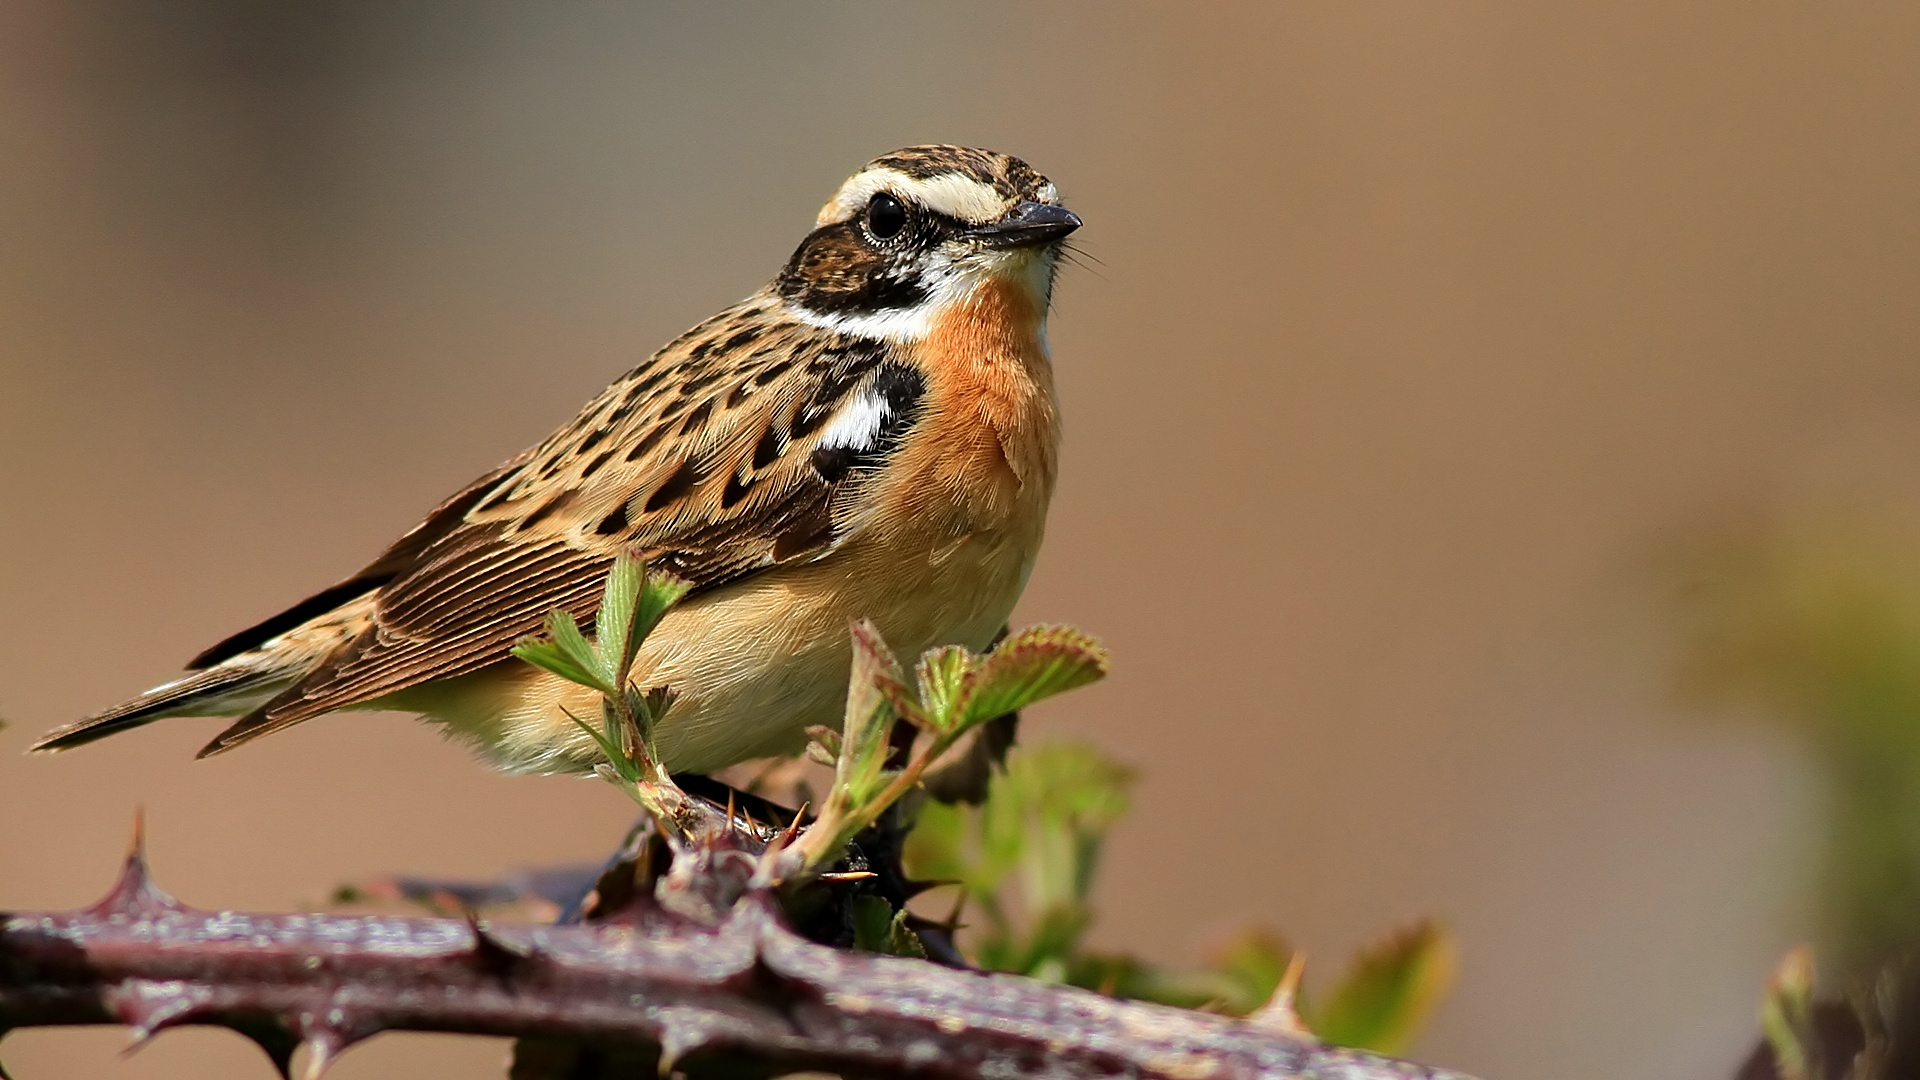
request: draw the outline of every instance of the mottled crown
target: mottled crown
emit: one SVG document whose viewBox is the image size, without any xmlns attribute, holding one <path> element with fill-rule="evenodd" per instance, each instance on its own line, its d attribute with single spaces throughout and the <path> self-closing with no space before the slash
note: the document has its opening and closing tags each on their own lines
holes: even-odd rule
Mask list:
<svg viewBox="0 0 1920 1080">
<path fill-rule="evenodd" d="M 1053 183 L 1016 157 L 985 149 L 946 145 L 927 145 L 904 148 L 875 159 L 842 186 L 817 216 L 817 227 L 845 221 L 862 211 L 874 194 L 884 190 L 971 225 L 1000 220 L 1012 206 L 1024 201 L 1058 205 L 1059 195 Z"/>
</svg>

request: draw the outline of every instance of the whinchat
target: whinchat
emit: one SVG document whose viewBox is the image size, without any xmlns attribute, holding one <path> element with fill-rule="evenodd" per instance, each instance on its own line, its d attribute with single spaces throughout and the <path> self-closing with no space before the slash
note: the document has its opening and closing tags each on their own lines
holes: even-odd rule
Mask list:
<svg viewBox="0 0 1920 1080">
<path fill-rule="evenodd" d="M 201 752 L 204 757 L 336 709 L 388 709 L 420 713 L 512 772 L 591 770 L 599 751 L 569 717 L 598 715 L 595 693 L 514 659 L 508 650 L 558 608 L 588 619 L 615 554 L 629 550 L 693 587 L 647 641 L 634 670 L 640 685 L 670 687 L 678 696 L 656 733 L 665 766 L 696 773 L 802 748 L 809 725 L 837 725 L 847 688 L 849 618 L 869 618 L 902 656 L 947 643 L 984 650 L 1002 627 L 1026 583 L 1042 538 L 1061 438 L 1045 328 L 1062 241 L 1081 225 L 1049 180 L 1018 159 L 988 150 L 930 144 L 883 155 L 843 183 L 772 283 L 688 331 L 611 385 L 557 432 L 455 493 L 360 572 L 199 654 L 184 677 L 49 734 L 34 749 L 61 750 L 169 716 L 238 717 Z"/>
</svg>

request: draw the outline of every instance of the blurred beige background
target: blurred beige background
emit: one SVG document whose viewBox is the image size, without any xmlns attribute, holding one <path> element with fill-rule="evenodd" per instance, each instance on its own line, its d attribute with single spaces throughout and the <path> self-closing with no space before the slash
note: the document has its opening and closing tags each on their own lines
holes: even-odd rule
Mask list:
<svg viewBox="0 0 1920 1080">
<path fill-rule="evenodd" d="M 498 778 L 399 716 L 331 717 L 209 763 L 191 759 L 218 721 L 172 721 L 54 760 L 18 754 L 37 732 L 163 679 L 202 646 L 354 569 L 445 493 L 537 437 L 654 346 L 770 277 L 838 181 L 873 155 L 916 141 L 976 142 L 1023 155 L 1062 184 L 1098 265 L 1062 281 L 1053 341 L 1070 431 L 1050 538 L 1020 617 L 1073 620 L 1112 643 L 1115 678 L 1036 713 L 1028 735 L 1084 734 L 1145 769 L 1137 803 L 1106 862 L 1099 942 L 1183 963 L 1244 922 L 1268 922 L 1305 945 L 1323 970 L 1390 924 L 1432 912 L 1460 935 L 1462 976 L 1419 1053 L 1497 1080 L 1727 1077 L 1749 1041 L 1765 972 L 1806 929 L 1802 895 L 1815 792 L 1789 747 L 1740 727 L 1696 723 L 1669 700 L 1636 596 L 1638 559 L 1673 524 L 1723 501 L 1845 486 L 1869 462 L 1865 499 L 1905 490 L 1920 422 L 1920 8 L 1908 3 L 1377 3 L 737 5 L 0 0 L 0 715 L 0 909 L 75 906 L 105 890 L 138 805 L 146 806 L 160 881 L 190 903 L 244 909 L 313 904 L 341 879 L 392 870 L 471 875 L 604 853 L 630 817 L 622 797 L 591 781 Z M 120 1030 L 16 1032 L 0 1050 L 17 1077 L 266 1077 L 256 1051 L 226 1032 L 181 1031 L 122 1061 Z M 497 1076 L 501 1043 L 389 1036 L 352 1051 L 334 1077 Z"/>
</svg>

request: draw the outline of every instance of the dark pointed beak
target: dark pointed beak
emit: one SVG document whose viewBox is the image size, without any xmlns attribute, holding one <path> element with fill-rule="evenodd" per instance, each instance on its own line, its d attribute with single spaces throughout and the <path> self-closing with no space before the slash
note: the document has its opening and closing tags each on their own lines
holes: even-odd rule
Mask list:
<svg viewBox="0 0 1920 1080">
<path fill-rule="evenodd" d="M 1035 246 L 1060 240 L 1079 228 L 1083 222 L 1078 216 L 1063 207 L 1023 200 L 1001 220 L 969 230 L 969 234 L 988 246 L 998 248 L 1015 248 Z"/>
</svg>

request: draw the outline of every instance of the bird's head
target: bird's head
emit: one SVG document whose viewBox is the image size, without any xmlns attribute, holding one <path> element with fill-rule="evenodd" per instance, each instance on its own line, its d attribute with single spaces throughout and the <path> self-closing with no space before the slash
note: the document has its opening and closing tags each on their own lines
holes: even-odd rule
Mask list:
<svg viewBox="0 0 1920 1080">
<path fill-rule="evenodd" d="M 1061 242 L 1082 223 L 1062 205 L 1053 183 L 1017 158 L 987 150 L 943 145 L 904 148 L 876 159 L 844 183 L 819 214 L 814 230 L 802 241 L 773 287 L 798 315 L 821 326 L 879 337 L 911 339 L 921 336 L 940 311 L 990 282 L 1016 286 L 1030 293 L 1038 313 L 1046 310 Z"/>
</svg>

